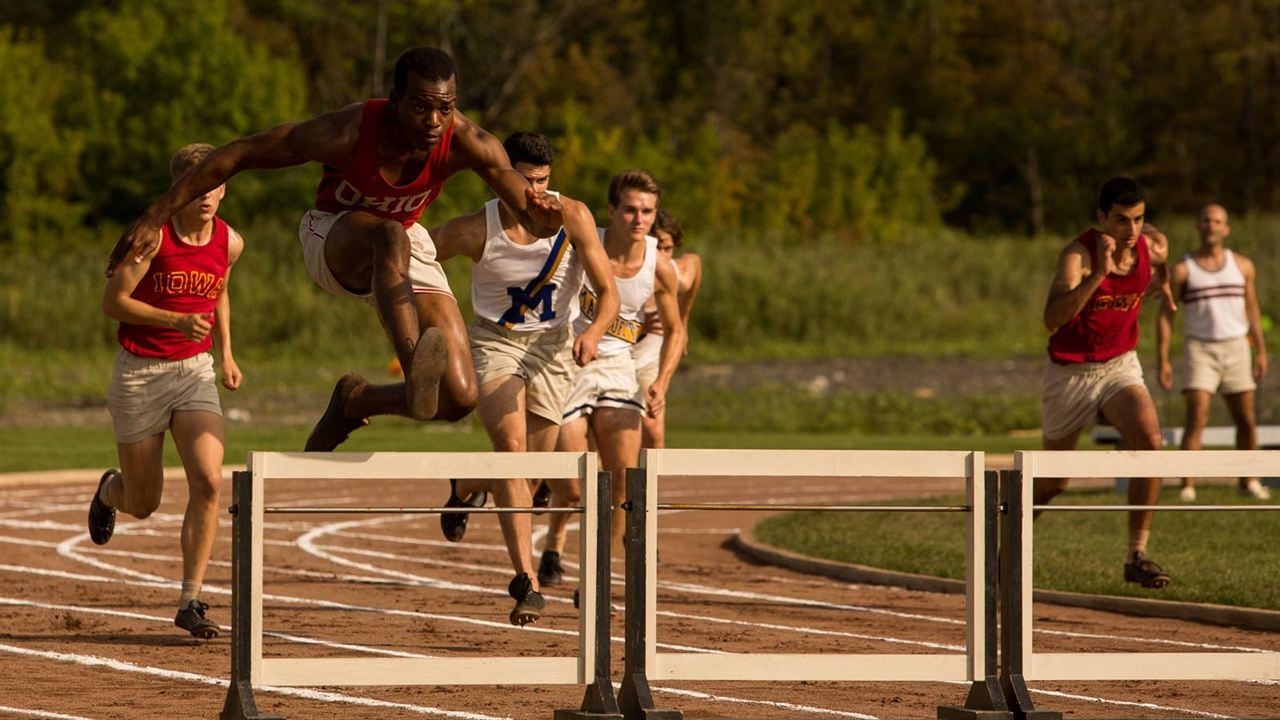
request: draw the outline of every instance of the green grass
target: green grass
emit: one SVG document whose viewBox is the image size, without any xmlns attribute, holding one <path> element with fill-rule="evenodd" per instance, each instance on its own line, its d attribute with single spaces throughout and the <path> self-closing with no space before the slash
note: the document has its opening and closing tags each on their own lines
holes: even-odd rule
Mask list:
<svg viewBox="0 0 1280 720">
<path fill-rule="evenodd" d="M 923 437 L 888 435 L 861 435 L 838 433 L 697 432 L 669 432 L 669 446 L 695 448 L 984 450 L 991 453 L 1035 448 L 1039 440 L 998 436 L 958 437 Z M 0 472 L 106 467 L 116 464 L 116 451 L 110 427 L 106 424 L 95 427 L 6 427 L 0 434 Z M 342 451 L 487 451 L 491 448 L 487 435 L 472 423 L 424 425 L 399 418 L 377 418 L 373 424 L 353 434 Z M 259 426 L 232 423 L 228 425 L 226 463 L 241 464 L 249 450 L 285 451 L 301 449 L 311 426 L 301 425 Z M 165 463 L 173 467 L 181 464 L 170 439 L 166 440 Z"/>
<path fill-rule="evenodd" d="M 1280 610 L 1280 584 L 1276 583 L 1275 517 L 1273 513 L 1168 513 L 1156 515 L 1148 552 L 1169 571 L 1174 581 L 1161 592 L 1146 591 L 1123 582 L 1121 574 L 1128 516 L 1125 512 L 1055 513 L 1049 510 L 1036 519 L 1034 541 L 1034 587 L 1086 593 L 1222 604 Z M 941 514 L 924 517 L 909 513 L 794 513 L 766 519 L 756 527 L 757 537 L 764 542 L 815 557 L 955 579 L 964 577 L 963 514 Z M 1060 503 L 1119 505 L 1125 499 L 1109 489 L 1070 490 L 1056 500 Z M 1200 485 L 1200 502 L 1207 504 L 1235 504 L 1244 502 L 1230 485 Z M 922 504 L 961 503 L 959 496 L 912 500 Z M 1160 501 L 1178 503 L 1174 488 L 1165 488 Z"/>
</svg>

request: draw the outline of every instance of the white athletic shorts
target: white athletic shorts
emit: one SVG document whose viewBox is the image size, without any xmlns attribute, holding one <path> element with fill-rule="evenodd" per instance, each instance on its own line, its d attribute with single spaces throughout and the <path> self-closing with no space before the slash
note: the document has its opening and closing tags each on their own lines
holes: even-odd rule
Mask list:
<svg viewBox="0 0 1280 720">
<path fill-rule="evenodd" d="M 1252 359 L 1246 335 L 1238 338 L 1216 341 L 1205 341 L 1186 338 L 1183 350 L 1187 377 L 1183 390 L 1201 390 L 1211 394 L 1220 391 L 1227 396 L 1256 390 L 1256 385 L 1252 372 Z"/>
<path fill-rule="evenodd" d="M 470 349 L 479 384 L 483 387 L 493 381 L 510 376 L 521 377 L 525 383 L 526 411 L 560 425 L 567 397 L 573 382 L 575 363 L 572 356 L 572 341 L 569 323 L 545 330 L 525 331 L 511 330 L 483 318 L 477 318 L 469 328 Z"/>
<path fill-rule="evenodd" d="M 598 357 L 586 366 L 576 370 L 573 386 L 566 401 L 563 423 L 591 414 L 595 409 L 605 407 L 623 409 L 643 413 L 645 408 L 636 375 L 636 368 L 630 351 L 603 357 Z"/>
<path fill-rule="evenodd" d="M 632 355 L 637 368 L 637 379 L 642 393 L 647 393 L 648 388 L 656 379 L 659 370 L 661 350 L 664 336 L 660 334 L 647 333 L 632 348 Z"/>
<path fill-rule="evenodd" d="M 305 213 L 299 225 L 299 238 L 302 246 L 304 262 L 308 274 L 318 286 L 334 295 L 360 298 L 373 305 L 374 299 L 372 291 L 361 293 L 353 292 L 342 285 L 334 276 L 325 259 L 324 249 L 327 236 L 336 221 L 347 213 L 332 213 L 313 209 Z M 407 229 L 410 245 L 409 279 L 414 293 L 439 293 L 453 296 L 442 267 L 436 259 L 436 249 L 427 229 L 416 223 Z"/>
<path fill-rule="evenodd" d="M 1131 351 L 1104 362 L 1058 364 L 1048 360 L 1044 375 L 1042 390 L 1042 434 L 1045 439 L 1054 440 L 1061 439 L 1093 423 L 1103 405 L 1117 393 L 1130 386 L 1145 386 L 1141 365 L 1135 352 Z"/>
<path fill-rule="evenodd" d="M 140 357 L 122 349 L 116 356 L 108 398 L 108 409 L 111 416 L 116 442 L 123 444 L 134 443 L 168 430 L 174 411 L 203 411 L 222 416 L 212 357 L 207 351 L 182 360 L 172 360 Z"/>
</svg>

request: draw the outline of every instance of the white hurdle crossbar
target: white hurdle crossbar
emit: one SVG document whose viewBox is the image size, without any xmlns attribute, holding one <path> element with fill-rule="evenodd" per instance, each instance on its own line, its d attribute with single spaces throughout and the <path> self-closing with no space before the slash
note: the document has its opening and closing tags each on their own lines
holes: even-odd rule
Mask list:
<svg viewBox="0 0 1280 720">
<path fill-rule="evenodd" d="M 1222 679 L 1280 680 L 1280 653 L 1033 653 L 1032 632 L 1033 485 L 1037 478 L 1253 477 L 1280 473 L 1280 451 L 1039 451 L 1015 453 L 1014 471 L 1021 473 L 1021 554 L 1017 561 L 1021 569 L 1020 627 L 1004 629 L 1018 631 L 1022 657 L 1022 675 L 1025 680 L 1153 680 Z"/>
<path fill-rule="evenodd" d="M 983 550 L 983 530 L 988 508 L 984 507 L 982 488 L 985 458 L 983 452 L 919 451 L 657 450 L 643 450 L 640 462 L 646 485 L 645 639 L 644 650 L 646 675 L 652 680 L 843 681 L 976 681 L 984 676 L 986 626 L 983 581 L 987 559 Z M 657 536 L 659 479 L 664 476 L 685 476 L 877 478 L 892 477 L 965 479 L 967 504 L 971 509 L 966 529 L 966 654 L 774 654 L 764 653 L 734 654 L 658 653 L 657 648 Z"/>
<path fill-rule="evenodd" d="M 252 686 L 296 687 L 370 685 L 554 684 L 588 684 L 598 675 L 595 667 L 597 591 L 596 585 L 598 536 L 597 457 L 594 453 L 547 452 L 543 453 L 418 453 L 396 452 L 362 453 L 300 453 L 250 452 L 248 462 L 251 490 L 244 499 L 249 513 L 237 512 L 237 521 L 249 521 L 246 547 L 233 547 L 236 564 L 242 564 L 247 585 L 236 590 L 248 593 L 248 648 L 233 649 L 233 662 L 237 657 L 247 668 L 233 667 L 233 695 L 237 678 L 247 678 L 248 705 L 252 706 Z M 583 505 L 580 538 L 581 577 L 578 651 L 576 657 L 382 658 L 355 657 L 323 658 L 263 657 L 263 554 L 264 494 L 266 482 L 292 479 L 393 480 L 526 478 L 532 480 L 574 477 L 581 481 Z"/>
</svg>

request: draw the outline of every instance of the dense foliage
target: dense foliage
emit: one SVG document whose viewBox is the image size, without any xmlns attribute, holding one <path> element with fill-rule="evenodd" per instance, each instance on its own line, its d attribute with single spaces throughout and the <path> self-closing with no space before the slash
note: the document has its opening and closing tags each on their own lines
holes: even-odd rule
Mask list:
<svg viewBox="0 0 1280 720">
<path fill-rule="evenodd" d="M 213 142 L 387 92 L 390 66 L 402 48 L 439 43 L 459 60 L 461 105 L 496 133 L 535 128 L 553 137 L 561 155 L 557 184 L 601 211 L 606 178 L 624 166 L 646 165 L 666 182 L 670 204 L 692 228 L 771 230 L 795 244 L 817 234 L 845 242 L 891 237 L 903 227 L 946 223 L 1012 235 L 1071 230 L 1085 221 L 1098 182 L 1116 173 L 1132 173 L 1149 187 L 1154 212 L 1188 211 L 1212 197 L 1238 212 L 1280 207 L 1280 4 L 1272 0 L 1130 0 L 1116 4 L 1060 0 L 722 0 L 676 4 L 654 0 L 475 1 L 407 0 L 349 3 L 279 0 L 13 0 L 0 9 L 0 244 L 65 242 L 75 229 L 124 224 L 165 186 L 164 160 L 177 146 L 197 139 Z M 296 216 L 316 177 L 314 170 L 254 175 L 237 181 L 227 214 Z M 437 219 L 474 207 L 485 189 L 462 179 L 433 213 Z"/>
</svg>

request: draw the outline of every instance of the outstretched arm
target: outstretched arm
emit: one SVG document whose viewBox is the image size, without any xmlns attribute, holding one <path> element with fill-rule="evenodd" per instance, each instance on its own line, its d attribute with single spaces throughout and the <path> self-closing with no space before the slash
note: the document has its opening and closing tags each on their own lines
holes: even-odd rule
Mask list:
<svg viewBox="0 0 1280 720">
<path fill-rule="evenodd" d="M 651 418 L 659 415 L 665 406 L 666 391 L 678 365 L 686 343 L 686 328 L 680 317 L 677 301 L 678 285 L 670 260 L 664 255 L 659 255 L 656 270 L 654 297 L 659 316 L 663 324 L 664 332 L 660 356 L 658 376 L 650 386 L 646 402 L 646 411 Z"/>
<path fill-rule="evenodd" d="M 681 321 L 685 328 L 686 334 L 686 345 L 681 354 L 687 354 L 688 326 L 689 320 L 702 280 L 702 265 L 700 256 L 693 253 L 685 253 L 675 261 L 681 263 L 682 270 L 680 276 L 680 282 L 686 286 L 679 289 L 678 304 Z"/>
<path fill-rule="evenodd" d="M 436 249 L 436 260 L 442 263 L 447 260 L 460 255 L 468 256 L 475 263 L 480 262 L 484 251 L 486 239 L 486 230 L 485 211 L 481 211 L 451 219 L 442 225 L 431 229 L 429 233 Z"/>
<path fill-rule="evenodd" d="M 554 234 L 565 223 L 562 206 L 556 196 L 548 193 L 536 193 L 526 179 L 512 168 L 505 150 L 496 138 L 457 112 L 453 137 L 456 151 L 450 153 L 450 172 L 459 169 L 469 169 L 476 173 L 512 211 L 520 223 L 536 237 L 547 237 Z"/>
<path fill-rule="evenodd" d="M 129 226 L 113 248 L 105 272 L 109 278 L 130 258 L 137 263 L 159 246 L 161 228 L 173 214 L 196 198 L 245 170 L 289 167 L 312 161 L 341 166 L 350 155 L 358 135 L 361 105 L 356 104 L 342 110 L 297 123 L 286 123 L 257 134 L 240 138 L 216 149 L 181 177 L 135 221 Z"/>
<path fill-rule="evenodd" d="M 565 231 L 591 285 L 596 291 L 598 299 L 596 314 L 590 325 L 574 340 L 573 355 L 576 363 L 581 367 L 590 363 L 597 355 L 599 342 L 618 315 L 620 308 L 620 299 L 610 262 L 600 241 L 594 220 L 585 204 L 563 196 L 561 200 L 565 217 Z"/>
</svg>

